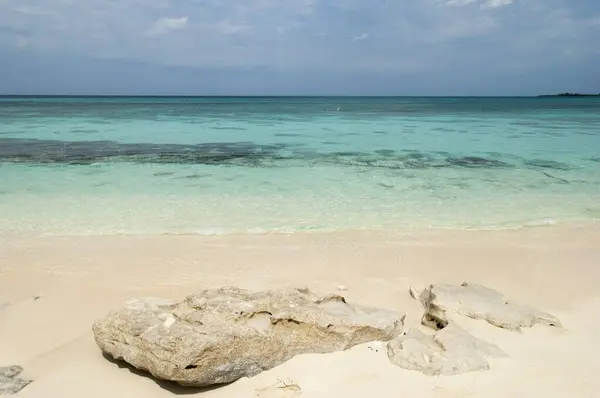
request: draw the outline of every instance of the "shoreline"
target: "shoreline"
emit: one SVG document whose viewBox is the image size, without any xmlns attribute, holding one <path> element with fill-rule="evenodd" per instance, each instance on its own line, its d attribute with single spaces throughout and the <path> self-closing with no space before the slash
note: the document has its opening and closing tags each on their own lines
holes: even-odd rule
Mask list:
<svg viewBox="0 0 600 398">
<path fill-rule="evenodd" d="M 75 398 L 81 396 L 104 398 L 140 396 L 159 398 L 179 393 L 197 393 L 203 397 L 257 396 L 257 390 L 291 379 L 302 387 L 302 397 L 318 398 L 332 397 L 357 398 L 369 393 L 382 396 L 465 397 L 503 398 L 507 396 L 592 397 L 600 388 L 600 381 L 594 376 L 600 368 L 600 359 L 587 354 L 600 348 L 597 338 L 600 324 L 595 314 L 600 303 L 600 271 L 596 265 L 600 254 L 600 223 L 583 226 L 557 226 L 509 231 L 434 231 L 425 234 L 389 233 L 373 231 L 314 234 L 211 236 L 72 236 L 0 237 L 0 366 L 18 364 L 26 368 L 22 376 L 35 381 L 20 392 L 19 397 Z M 179 299 L 203 289 L 230 285 L 255 290 L 289 287 L 307 287 L 318 293 L 337 292 L 340 285 L 348 289 L 341 293 L 351 302 L 407 313 L 406 327 L 418 327 L 423 307 L 408 295 L 409 287 L 438 283 L 458 284 L 464 281 L 480 283 L 502 292 L 515 301 L 534 306 L 558 316 L 565 328 L 557 331 L 535 326 L 520 333 L 492 329 L 478 321 L 466 320 L 460 326 L 477 336 L 498 344 L 510 357 L 492 361 L 490 370 L 448 377 L 429 377 L 391 365 L 383 349 L 374 352 L 365 345 L 334 354 L 298 356 L 278 367 L 224 387 L 201 391 L 186 389 L 159 382 L 104 358 L 94 342 L 91 326 L 94 321 L 132 297 L 154 296 Z"/>
<path fill-rule="evenodd" d="M 271 229 L 251 228 L 245 231 L 233 230 L 220 230 L 220 228 L 206 228 L 206 230 L 215 232 L 125 232 L 121 231 L 109 232 L 91 232 L 87 233 L 33 232 L 29 230 L 0 231 L 0 240 L 8 238 L 18 238 L 81 237 L 191 237 L 212 238 L 216 237 L 287 236 L 347 234 L 370 234 L 398 236 L 415 235 L 420 235 L 424 236 L 433 234 L 492 233 L 515 232 L 535 230 L 561 230 L 570 231 L 587 229 L 591 230 L 600 229 L 600 219 L 572 220 L 557 221 L 551 218 L 533 222 L 515 225 L 481 227 L 429 226 L 376 227 L 346 228 L 340 228 L 288 229 L 284 227 Z"/>
</svg>

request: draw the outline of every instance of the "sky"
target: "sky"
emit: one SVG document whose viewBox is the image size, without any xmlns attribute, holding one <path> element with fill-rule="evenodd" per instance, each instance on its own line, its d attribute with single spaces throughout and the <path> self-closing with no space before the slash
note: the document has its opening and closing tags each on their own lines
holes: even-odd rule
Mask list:
<svg viewBox="0 0 600 398">
<path fill-rule="evenodd" d="M 600 93 L 600 0 L 0 0 L 0 94 L 235 95 L 533 95 L 568 91 Z"/>
</svg>

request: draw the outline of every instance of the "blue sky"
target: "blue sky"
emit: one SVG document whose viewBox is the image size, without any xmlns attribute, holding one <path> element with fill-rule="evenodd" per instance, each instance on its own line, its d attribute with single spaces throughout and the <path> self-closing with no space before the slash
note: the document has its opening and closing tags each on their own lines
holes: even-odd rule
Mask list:
<svg viewBox="0 0 600 398">
<path fill-rule="evenodd" d="M 600 0 L 0 0 L 0 94 L 231 94 L 472 95 L 524 95 L 567 91 L 600 92 Z"/>
</svg>

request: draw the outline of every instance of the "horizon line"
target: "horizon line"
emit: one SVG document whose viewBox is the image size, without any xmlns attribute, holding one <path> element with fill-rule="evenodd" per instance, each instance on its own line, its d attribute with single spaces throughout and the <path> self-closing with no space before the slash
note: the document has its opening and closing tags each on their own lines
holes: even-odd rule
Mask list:
<svg viewBox="0 0 600 398">
<path fill-rule="evenodd" d="M 310 94 L 296 95 L 290 94 L 272 95 L 250 94 L 237 95 L 231 94 L 205 94 L 201 95 L 181 94 L 79 94 L 0 94 L 0 98 L 29 97 L 58 97 L 69 98 L 78 97 L 117 98 L 121 97 L 126 98 L 533 98 L 549 96 L 550 97 L 559 97 L 561 94 L 505 95 L 342 95 L 328 94 L 324 95 Z M 584 95 L 596 96 L 599 94 L 585 94 Z"/>
</svg>

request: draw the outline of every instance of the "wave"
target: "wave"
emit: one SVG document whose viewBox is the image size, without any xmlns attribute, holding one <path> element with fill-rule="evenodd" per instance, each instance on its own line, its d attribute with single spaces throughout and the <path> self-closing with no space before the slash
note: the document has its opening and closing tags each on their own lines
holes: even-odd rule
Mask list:
<svg viewBox="0 0 600 398">
<path fill-rule="evenodd" d="M 415 225 L 399 227 L 359 227 L 355 228 L 315 227 L 277 227 L 221 228 L 213 227 L 190 229 L 183 229 L 175 231 L 155 230 L 133 230 L 117 229 L 113 230 L 81 231 L 72 230 L 66 231 L 0 231 L 0 236 L 140 236 L 189 236 L 212 237 L 242 236 L 281 235 L 289 235 L 347 233 L 359 232 L 364 233 L 381 233 L 402 234 L 406 233 L 413 234 L 421 232 L 444 231 L 456 231 L 483 232 L 504 231 L 558 227 L 581 227 L 600 220 L 596 219 L 582 220 L 559 220 L 551 218 L 543 218 L 520 223 L 501 223 L 475 226 L 441 225 Z"/>
</svg>

